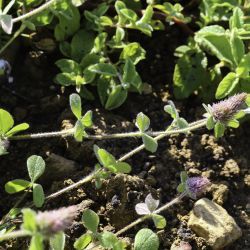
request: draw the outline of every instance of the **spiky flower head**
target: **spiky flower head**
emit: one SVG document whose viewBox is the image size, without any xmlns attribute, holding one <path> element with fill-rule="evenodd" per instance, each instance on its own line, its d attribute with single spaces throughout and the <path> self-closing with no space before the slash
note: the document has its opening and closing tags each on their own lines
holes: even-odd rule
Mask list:
<svg viewBox="0 0 250 250">
<path fill-rule="evenodd" d="M 211 183 L 210 182 L 206 177 L 191 177 L 186 180 L 186 190 L 190 196 L 191 198 L 195 199 L 199 196 L 206 191 L 207 187 L 210 186 Z"/>
<path fill-rule="evenodd" d="M 59 232 L 65 230 L 71 226 L 73 222 L 79 211 L 77 206 L 68 206 L 70 207 L 65 207 L 55 210 L 40 212 L 37 214 L 36 219 L 38 227 L 43 235 L 46 236 L 50 236 Z"/>
<path fill-rule="evenodd" d="M 247 94 L 243 92 L 232 96 L 225 100 L 219 102 L 212 105 L 212 114 L 216 122 L 220 122 L 224 124 L 225 124 L 229 121 L 234 118 L 234 114 L 235 116 L 241 109 L 245 108 L 246 104 L 245 102 L 247 97 Z"/>
</svg>

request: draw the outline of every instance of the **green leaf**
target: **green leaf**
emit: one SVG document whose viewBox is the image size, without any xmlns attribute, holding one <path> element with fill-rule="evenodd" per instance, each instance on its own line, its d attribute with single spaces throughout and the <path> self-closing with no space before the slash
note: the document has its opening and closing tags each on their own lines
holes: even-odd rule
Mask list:
<svg viewBox="0 0 250 250">
<path fill-rule="evenodd" d="M 0 109 L 0 135 L 4 135 L 7 132 L 13 127 L 14 123 L 14 121 L 11 115 L 10 114 L 10 113 L 3 109 Z"/>
<path fill-rule="evenodd" d="M 38 208 L 42 207 L 42 206 L 44 203 L 45 197 L 43 189 L 41 185 L 39 184 L 34 183 L 33 186 L 33 201 L 36 207 Z"/>
<path fill-rule="evenodd" d="M 183 193 L 186 189 L 186 184 L 184 183 L 180 183 L 177 188 L 177 190 L 179 193 Z"/>
<path fill-rule="evenodd" d="M 61 73 L 57 74 L 54 81 L 58 84 L 63 85 L 61 86 L 66 86 L 75 85 L 75 82 L 76 76 L 74 72 L 70 73 Z"/>
<path fill-rule="evenodd" d="M 65 246 L 65 237 L 66 239 L 64 232 L 60 232 L 58 233 L 52 237 L 49 238 L 49 239 L 51 250 L 64 250 Z"/>
<path fill-rule="evenodd" d="M 22 229 L 29 231 L 33 233 L 36 232 L 37 227 L 36 220 L 36 213 L 32 210 L 29 208 L 24 208 L 26 209 L 22 209 L 23 218 Z"/>
<path fill-rule="evenodd" d="M 243 42 L 239 37 L 235 29 L 233 29 L 230 36 L 230 43 L 232 52 L 236 65 L 238 65 L 242 59 L 245 53 L 245 47 Z"/>
<path fill-rule="evenodd" d="M 12 32 L 13 24 L 13 20 L 11 15 L 3 14 L 2 13 L 0 17 L 1 21 L 0 23 L 2 28 L 7 34 L 11 34 Z"/>
<path fill-rule="evenodd" d="M 136 22 L 138 18 L 137 15 L 133 10 L 124 8 L 120 10 L 120 13 L 126 18 L 130 21 L 132 22 Z"/>
<path fill-rule="evenodd" d="M 32 185 L 32 183 L 28 181 L 20 179 L 16 179 L 11 181 L 10 181 L 5 184 L 5 191 L 10 194 L 13 194 L 24 190 Z"/>
<path fill-rule="evenodd" d="M 141 112 L 137 115 L 136 120 L 136 124 L 135 124 L 139 129 L 141 132 L 145 132 L 147 129 L 148 131 L 148 129 L 150 125 L 150 119 L 147 117 L 149 116 L 147 116 Z"/>
<path fill-rule="evenodd" d="M 71 0 L 72 4 L 76 7 L 78 7 L 85 3 L 87 1 L 85 0 Z"/>
<path fill-rule="evenodd" d="M 187 172 L 185 171 L 181 171 L 180 175 L 181 183 L 186 183 L 186 181 L 188 177 Z"/>
<path fill-rule="evenodd" d="M 120 85 L 113 87 L 113 88 L 111 92 L 108 97 L 107 101 L 105 105 L 105 109 L 110 110 L 117 108 L 123 104 L 127 97 L 127 90 L 123 89 L 121 85 Z"/>
<path fill-rule="evenodd" d="M 72 57 L 75 61 L 80 62 L 84 56 L 86 56 L 92 50 L 94 43 L 95 35 L 91 31 L 83 30 L 79 30 L 74 36 L 71 43 L 71 59 Z"/>
<path fill-rule="evenodd" d="M 99 63 L 92 65 L 87 68 L 92 72 L 99 74 L 110 76 L 116 76 L 117 74 L 116 68 L 111 64 L 103 63 Z"/>
<path fill-rule="evenodd" d="M 79 30 L 80 26 L 80 19 L 81 17 L 78 8 L 77 8 L 67 1 L 56 1 L 55 3 L 54 1 L 53 11 L 54 9 L 53 14 L 57 17 L 59 21 L 56 25 L 54 29 L 54 35 L 57 41 L 62 41 L 67 40 L 67 38 L 73 35 Z M 74 56 L 73 59 L 75 59 Z"/>
<path fill-rule="evenodd" d="M 118 173 L 126 173 L 126 174 L 130 173 L 132 168 L 131 167 L 128 163 L 124 162 L 116 162 L 115 167 Z"/>
<path fill-rule="evenodd" d="M 250 69 L 250 53 L 249 53 L 245 55 L 244 56 L 236 69 L 236 74 L 240 77 L 248 77 L 248 76 Z"/>
<path fill-rule="evenodd" d="M 227 124 L 227 126 L 234 128 L 238 128 L 240 124 L 239 121 L 238 121 L 234 119 L 232 120 L 230 120 Z"/>
<path fill-rule="evenodd" d="M 15 134 L 20 132 L 21 131 L 27 130 L 29 128 L 29 124 L 25 123 L 23 123 L 15 126 L 6 133 L 6 136 L 9 137 Z"/>
<path fill-rule="evenodd" d="M 156 152 L 158 145 L 157 141 L 153 138 L 147 135 L 148 134 L 143 134 L 142 137 L 143 143 L 146 149 L 147 150 L 151 152 L 152 153 Z"/>
<path fill-rule="evenodd" d="M 113 165 L 117 162 L 116 161 L 113 155 L 112 155 L 105 150 L 103 149 L 99 149 L 97 150 L 98 158 L 100 162 L 104 167 L 108 167 L 109 165 Z"/>
<path fill-rule="evenodd" d="M 32 183 L 33 183 L 44 173 L 45 169 L 45 163 L 42 157 L 41 156 L 33 155 L 27 159 L 27 167 L 29 175 L 30 178 Z"/>
<path fill-rule="evenodd" d="M 80 119 L 81 117 L 82 108 L 81 107 L 81 99 L 79 95 L 74 93 L 75 94 L 71 94 L 70 97 L 70 106 L 73 113 L 77 119 Z"/>
<path fill-rule="evenodd" d="M 217 99 L 221 99 L 225 97 L 231 93 L 235 88 L 238 84 L 239 83 L 239 79 L 234 72 L 230 72 L 224 77 L 217 88 L 216 93 L 216 97 Z"/>
<path fill-rule="evenodd" d="M 189 126 L 188 122 L 183 118 L 177 118 L 176 121 L 176 123 L 179 129 L 180 127 L 180 129 L 187 128 Z"/>
<path fill-rule="evenodd" d="M 157 214 L 153 214 L 152 216 L 155 227 L 159 229 L 162 229 L 166 227 L 166 219 L 162 216 Z"/>
<path fill-rule="evenodd" d="M 210 130 L 214 128 L 215 124 L 214 120 L 212 116 L 211 116 L 207 119 L 206 124 L 206 126 L 208 130 Z"/>
<path fill-rule="evenodd" d="M 175 66 L 173 78 L 174 84 L 174 94 L 176 98 L 181 99 L 189 97 L 194 91 L 198 90 L 201 85 L 205 85 L 210 79 L 207 69 L 207 58 L 203 52 L 192 52 L 188 52 L 178 59 L 177 63 Z"/>
<path fill-rule="evenodd" d="M 84 126 L 85 127 L 90 128 L 88 127 L 92 127 L 93 124 L 92 119 L 92 115 L 93 115 L 92 111 L 87 111 L 83 117 L 81 118 L 81 122 Z"/>
<path fill-rule="evenodd" d="M 114 233 L 106 231 L 102 233 L 101 233 L 99 237 L 100 242 L 103 247 L 106 248 L 112 248 L 113 250 L 113 246 L 118 242 L 118 238 L 116 237 Z"/>
<path fill-rule="evenodd" d="M 94 53 L 90 53 L 88 54 L 82 58 L 81 62 L 80 64 L 83 69 L 85 69 L 89 66 L 93 64 L 97 64 L 100 61 L 101 57 L 102 56 L 97 55 Z"/>
<path fill-rule="evenodd" d="M 143 15 L 139 21 L 141 23 L 146 23 L 146 24 L 150 23 L 153 15 L 153 7 L 150 5 L 148 5 Z"/>
<path fill-rule="evenodd" d="M 233 14 L 230 19 L 229 22 L 231 31 L 234 28 L 241 29 L 239 28 L 243 28 L 244 22 L 244 14 L 242 10 L 238 7 L 235 7 L 233 13 Z"/>
<path fill-rule="evenodd" d="M 148 229 L 144 228 L 146 229 L 141 229 L 136 235 L 134 244 L 135 250 L 158 250 L 159 246 L 159 239 L 156 233 L 155 234 L 152 230 Z"/>
<path fill-rule="evenodd" d="M 215 137 L 218 138 L 219 138 L 223 136 L 225 131 L 225 125 L 219 122 L 218 121 L 215 125 L 214 132 L 215 130 Z"/>
<path fill-rule="evenodd" d="M 97 230 L 99 223 L 99 216 L 93 211 L 89 209 L 88 209 L 84 211 L 82 215 L 82 219 L 83 223 L 86 228 L 94 233 L 98 232 L 97 231 Z"/>
<path fill-rule="evenodd" d="M 78 120 L 75 125 L 74 129 L 75 129 L 74 133 L 74 137 L 76 141 L 81 142 L 82 142 L 83 138 L 87 135 L 85 131 L 85 128 L 80 120 Z"/>
<path fill-rule="evenodd" d="M 103 77 L 97 80 L 97 89 L 100 100 L 102 105 L 105 106 L 105 104 L 108 98 L 108 93 L 109 89 L 110 81 L 109 81 Z"/>
<path fill-rule="evenodd" d="M 86 233 L 86 234 L 83 235 L 77 239 L 74 243 L 74 248 L 78 250 L 80 250 L 84 249 L 89 245 L 92 240 L 92 239 L 91 235 Z"/>
<path fill-rule="evenodd" d="M 173 102 L 171 101 L 169 101 L 169 105 L 164 106 L 164 111 L 171 115 L 171 116 L 173 119 L 177 119 L 179 116 L 178 112 Z"/>
<path fill-rule="evenodd" d="M 10 0 L 3 10 L 2 12 L 3 14 L 7 14 L 15 3 L 15 0 Z M 1 8 L 2 10 L 2 5 L 1 3 Z M 3 2 L 1 1 L 2 4 Z"/>
<path fill-rule="evenodd" d="M 130 58 L 128 58 L 127 60 L 126 58 L 125 64 L 123 70 L 123 84 L 124 84 L 129 87 L 129 86 L 133 85 L 132 86 L 136 88 L 135 89 L 141 93 L 142 87 L 142 81 L 137 71 L 136 70 L 135 66 Z"/>
<path fill-rule="evenodd" d="M 40 234 L 34 234 L 36 235 L 32 236 L 31 241 L 29 248 L 29 250 L 44 250 L 43 241 L 44 240 L 42 235 Z"/>
<path fill-rule="evenodd" d="M 125 36 L 125 32 L 123 28 L 119 27 L 117 27 L 116 30 L 115 37 L 114 35 L 114 40 L 116 44 L 120 44 L 122 40 L 123 40 Z"/>
<path fill-rule="evenodd" d="M 101 16 L 99 20 L 101 25 L 104 26 L 112 26 L 113 24 L 113 22 L 111 18 L 107 16 Z"/>
<path fill-rule="evenodd" d="M 66 73 L 70 73 L 74 72 L 75 74 L 79 74 L 81 72 L 81 68 L 79 64 L 76 62 L 72 60 L 68 59 L 61 59 L 57 61 L 56 62 L 57 67 L 59 67 L 61 71 Z"/>
<path fill-rule="evenodd" d="M 135 42 L 127 44 L 124 48 L 120 56 L 120 59 L 124 59 L 124 60 L 129 59 L 134 63 L 132 64 L 136 64 L 140 61 L 144 59 L 145 59 L 145 53 L 146 53 L 144 49 L 143 49 L 139 43 Z"/>
<path fill-rule="evenodd" d="M 196 33 L 195 37 L 195 41 L 203 48 L 210 53 L 216 56 L 219 60 L 228 62 L 232 67 L 234 64 L 234 59 L 232 54 L 231 47 L 228 36 L 224 28 L 218 25 L 210 25 L 212 26 L 207 26 L 201 29 Z"/>
</svg>

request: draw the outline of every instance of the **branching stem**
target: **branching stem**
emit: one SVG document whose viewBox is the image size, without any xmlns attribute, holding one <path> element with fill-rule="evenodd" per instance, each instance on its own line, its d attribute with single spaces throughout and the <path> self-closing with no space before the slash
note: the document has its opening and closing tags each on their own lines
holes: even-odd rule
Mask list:
<svg viewBox="0 0 250 250">
<path fill-rule="evenodd" d="M 160 135 L 154 138 L 154 139 L 158 141 L 166 136 L 171 134 L 182 133 L 194 130 L 202 127 L 205 126 L 206 122 L 206 119 L 203 119 L 193 123 L 188 124 L 191 126 L 183 129 L 174 129 L 166 130 L 164 134 L 160 134 Z M 92 172 L 92 173 L 81 180 L 61 190 L 46 197 L 47 200 L 50 199 L 57 197 L 62 194 L 80 186 L 83 184 L 93 180 L 98 172 L 96 171 Z M 144 145 L 139 145 L 141 146 L 137 147 L 131 151 L 120 158 L 119 157 L 119 161 L 122 161 L 126 160 L 135 154 L 139 152 L 145 148 Z"/>
<path fill-rule="evenodd" d="M 53 132 L 47 132 L 41 133 L 12 136 L 11 136 L 7 139 L 11 140 L 20 140 L 33 139 L 37 139 L 55 137 L 64 137 L 73 136 L 74 132 L 74 128 L 71 129 Z M 200 127 L 204 126 L 206 119 L 203 119 L 191 124 L 186 128 L 180 129 L 176 129 L 161 131 L 149 131 L 145 133 L 148 135 L 154 137 L 156 136 L 156 140 L 162 139 L 162 135 L 164 137 L 171 134 L 175 134 L 188 132 L 197 128 Z M 141 131 L 137 131 L 135 132 L 121 133 L 109 134 L 91 135 L 87 135 L 83 138 L 93 140 L 98 140 L 115 139 L 133 137 L 141 137 L 142 135 Z"/>
</svg>

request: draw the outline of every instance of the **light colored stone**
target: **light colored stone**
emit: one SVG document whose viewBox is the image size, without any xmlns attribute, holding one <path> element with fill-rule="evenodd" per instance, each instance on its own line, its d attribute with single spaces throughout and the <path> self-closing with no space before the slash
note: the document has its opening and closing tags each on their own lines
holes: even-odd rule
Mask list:
<svg viewBox="0 0 250 250">
<path fill-rule="evenodd" d="M 194 205 L 193 209 L 190 214 L 190 217 L 188 222 L 188 226 L 199 236 L 204 238 L 207 242 L 214 250 L 223 248 L 231 243 L 237 239 L 242 236 L 242 231 L 236 223 L 234 219 L 230 216 L 224 208 L 212 201 L 206 198 L 204 198 L 197 201 Z"/>
</svg>

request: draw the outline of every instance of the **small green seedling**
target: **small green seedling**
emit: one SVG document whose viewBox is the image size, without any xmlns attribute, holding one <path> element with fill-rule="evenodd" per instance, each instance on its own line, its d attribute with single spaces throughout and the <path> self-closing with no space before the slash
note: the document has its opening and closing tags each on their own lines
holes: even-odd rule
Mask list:
<svg viewBox="0 0 250 250">
<path fill-rule="evenodd" d="M 88 209 L 83 212 L 82 216 L 82 220 L 83 224 L 88 231 L 83 235 L 75 241 L 74 246 L 75 249 L 80 250 L 84 249 L 89 245 L 92 243 L 94 244 L 94 243 L 99 241 L 100 245 L 105 248 L 117 250 L 122 250 L 126 249 L 126 245 L 124 241 L 119 240 L 115 234 L 111 232 L 105 231 L 101 233 L 98 232 L 99 220 L 99 216 L 93 211 L 89 209 Z"/>
<path fill-rule="evenodd" d="M 156 228 L 161 229 L 165 227 L 166 225 L 166 221 L 164 217 L 158 214 L 154 213 L 154 211 L 158 208 L 159 204 L 159 200 L 155 200 L 152 196 L 151 194 L 148 194 L 146 198 L 144 203 L 140 203 L 136 204 L 135 209 L 138 215 L 146 215 L 149 217 L 147 218 L 152 218 Z"/>
<path fill-rule="evenodd" d="M 30 179 L 30 181 L 29 181 L 22 179 L 17 179 L 10 181 L 5 184 L 5 191 L 10 194 L 14 194 L 25 190 L 28 191 L 32 190 L 33 196 L 33 201 L 36 207 L 40 207 L 43 205 L 44 201 L 45 198 L 43 189 L 41 185 L 36 183 L 36 182 L 40 176 L 44 173 L 45 169 L 45 163 L 42 157 L 35 155 L 33 155 L 28 158 L 27 162 L 27 166 L 28 172 Z"/>
<path fill-rule="evenodd" d="M 14 126 L 14 120 L 11 114 L 7 111 L 3 109 L 0 109 L 0 155 L 6 154 L 7 153 L 6 148 L 7 147 L 6 144 L 8 145 L 8 138 L 14 135 L 15 134 L 28 129 L 29 128 L 29 124 L 25 123 L 22 123 Z"/>
<path fill-rule="evenodd" d="M 74 130 L 74 137 L 76 140 L 81 142 L 87 135 L 85 129 L 88 128 L 92 127 L 93 124 L 92 119 L 92 111 L 88 111 L 82 116 L 81 98 L 80 97 L 78 94 L 71 94 L 70 97 L 70 106 L 73 113 L 77 119 L 77 122 L 75 123 Z"/>
</svg>

